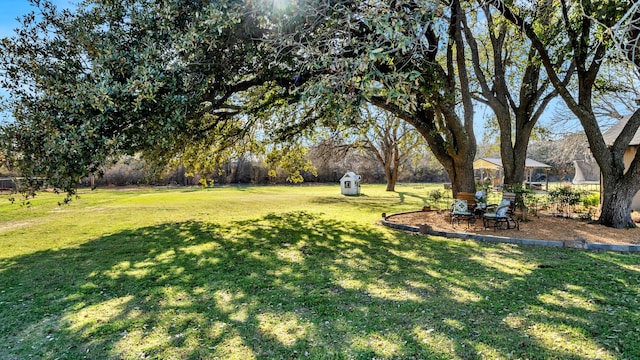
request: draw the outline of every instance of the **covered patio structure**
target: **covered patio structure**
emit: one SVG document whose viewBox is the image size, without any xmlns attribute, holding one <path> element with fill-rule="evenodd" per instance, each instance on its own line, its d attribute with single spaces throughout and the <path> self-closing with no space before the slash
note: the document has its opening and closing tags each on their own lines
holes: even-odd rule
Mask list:
<svg viewBox="0 0 640 360">
<path fill-rule="evenodd" d="M 474 161 L 473 165 L 474 169 L 480 172 L 480 179 L 491 178 L 493 186 L 497 188 L 502 188 L 504 181 L 504 175 L 502 161 L 500 158 L 481 158 Z M 541 190 L 544 184 L 544 191 L 548 191 L 548 171 L 552 166 L 527 158 L 525 161 L 525 176 L 526 180 L 525 185 L 530 187 L 535 190 Z M 533 175 L 535 169 L 544 169 L 545 173 L 544 182 L 534 181 Z"/>
</svg>

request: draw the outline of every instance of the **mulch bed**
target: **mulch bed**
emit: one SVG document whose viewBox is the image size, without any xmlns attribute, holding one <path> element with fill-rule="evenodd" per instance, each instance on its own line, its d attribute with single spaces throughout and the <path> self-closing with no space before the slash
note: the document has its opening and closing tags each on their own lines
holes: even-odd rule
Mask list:
<svg viewBox="0 0 640 360">
<path fill-rule="evenodd" d="M 505 230 L 485 229 L 481 219 L 476 220 L 475 224 L 468 225 L 464 220 L 459 224 L 451 224 L 448 211 L 423 211 L 410 213 L 391 215 L 387 218 L 388 222 L 418 227 L 425 224 L 437 231 L 468 233 L 538 240 L 547 240 L 568 241 L 577 240 L 593 243 L 635 245 L 640 244 L 640 228 L 628 229 L 616 229 L 572 218 L 560 217 L 547 214 L 540 214 L 536 216 L 529 216 L 526 221 L 520 221 L 520 230 L 513 229 Z"/>
</svg>

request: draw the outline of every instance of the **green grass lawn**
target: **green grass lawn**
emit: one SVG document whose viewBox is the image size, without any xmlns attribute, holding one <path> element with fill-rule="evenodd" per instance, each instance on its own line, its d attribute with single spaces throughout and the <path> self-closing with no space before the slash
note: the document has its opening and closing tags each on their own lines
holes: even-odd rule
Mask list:
<svg viewBox="0 0 640 360">
<path fill-rule="evenodd" d="M 57 206 L 60 197 L 43 193 L 29 208 L 0 200 L 0 359 L 392 359 L 640 359 L 640 255 L 589 252 L 569 249 L 527 247 L 427 237 L 392 231 L 376 224 L 381 214 L 418 209 L 427 203 L 426 194 L 433 188 L 401 184 L 395 193 L 386 193 L 382 185 L 364 185 L 363 196 L 341 197 L 339 186 L 225 187 L 208 189 L 85 190 L 70 206 Z"/>
</svg>

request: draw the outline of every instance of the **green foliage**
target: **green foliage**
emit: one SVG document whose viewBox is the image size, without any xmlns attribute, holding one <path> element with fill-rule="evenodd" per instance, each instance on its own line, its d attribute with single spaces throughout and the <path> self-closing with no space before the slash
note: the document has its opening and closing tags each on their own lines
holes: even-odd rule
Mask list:
<svg viewBox="0 0 640 360">
<path fill-rule="evenodd" d="M 580 198 L 580 200 L 583 206 L 588 208 L 591 207 L 597 207 L 600 203 L 600 193 L 598 192 L 587 192 L 589 193 L 584 193 Z"/>
<path fill-rule="evenodd" d="M 266 162 L 270 166 L 269 176 L 273 177 L 277 176 L 277 168 L 285 170 L 288 173 L 287 180 L 292 183 L 300 183 L 304 181 L 301 171 L 310 172 L 312 175 L 317 176 L 317 172 L 311 161 L 307 158 L 308 148 L 298 144 L 294 144 L 286 146 L 278 147 L 273 148 L 267 155 Z"/>
<path fill-rule="evenodd" d="M 86 1 L 74 13 L 57 11 L 49 2 L 37 2 L 39 15 L 25 15 L 20 31 L 0 44 L 0 65 L 5 71 L 1 85 L 11 91 L 14 100 L 10 107 L 15 121 L 2 129 L 2 143 L 13 165 L 27 178 L 24 191 L 31 192 L 46 185 L 73 194 L 80 178 L 99 173 L 99 167 L 124 154 L 142 153 L 144 158 L 162 166 L 178 160 L 189 163 L 192 171 L 205 172 L 221 161 L 255 146 L 255 121 L 246 115 L 278 101 L 282 96 L 282 87 L 271 82 L 282 77 L 257 42 L 249 41 L 270 26 L 260 14 L 267 8 L 238 2 L 116 2 Z M 252 73 L 266 67 L 271 69 L 264 79 Z M 283 72 L 282 78 L 291 79 L 291 74 Z M 260 98 L 247 106 L 251 97 Z M 246 6 L 256 6 L 254 13 Z"/>
<path fill-rule="evenodd" d="M 575 190 L 570 186 L 562 186 L 551 190 L 547 193 L 552 202 L 553 201 L 558 202 L 564 205 L 577 205 L 580 201 L 580 192 Z"/>
<path fill-rule="evenodd" d="M 441 190 L 436 190 L 438 189 L 430 191 L 429 192 L 427 196 L 432 202 L 436 203 L 438 202 L 445 197 L 445 192 Z"/>
<path fill-rule="evenodd" d="M 525 185 L 519 184 L 509 186 L 505 186 L 505 191 L 513 192 L 516 196 L 515 205 L 516 208 L 523 209 L 527 208 L 527 204 L 534 204 L 536 200 L 535 193 L 529 187 L 528 189 Z"/>
<path fill-rule="evenodd" d="M 200 183 L 202 189 L 204 189 L 208 187 L 210 185 L 206 178 L 202 177 L 204 178 L 200 178 L 198 182 Z M 213 185 L 213 181 L 211 181 L 211 186 Z"/>
<path fill-rule="evenodd" d="M 488 194 L 493 185 L 491 180 L 489 179 L 485 180 L 476 180 L 476 189 L 483 192 L 484 194 Z"/>
<path fill-rule="evenodd" d="M 268 153 L 270 149 L 292 147 L 310 137 L 316 127 L 339 129 L 352 126 L 362 104 L 369 101 L 420 127 L 420 133 L 438 153 L 439 161 L 460 162 L 453 152 L 475 152 L 472 132 L 466 131 L 456 110 L 457 89 L 452 59 L 449 64 L 439 64 L 440 34 L 446 36 L 447 21 L 437 3 L 408 1 L 372 3 L 349 1 L 282 6 L 260 1 L 162 1 L 130 0 L 122 2 L 85 0 L 72 12 L 57 12 L 48 1 L 36 1 L 38 15 L 26 16 L 17 34 L 0 43 L 0 67 L 6 70 L 1 84 L 15 95 L 11 109 L 16 122 L 3 128 L 2 141 L 12 165 L 27 178 L 25 190 L 30 193 L 46 185 L 73 195 L 81 178 L 100 173 L 100 168 L 123 155 L 139 155 L 158 169 L 168 165 L 185 164 L 190 172 L 205 174 L 215 169 L 218 164 L 252 153 Z M 300 171 L 312 171 L 308 164 L 278 150 L 268 159 L 283 158 L 280 168 L 288 170 L 290 181 L 301 181 Z M 446 26 L 431 26 L 438 21 Z"/>
<path fill-rule="evenodd" d="M 581 201 L 581 192 L 573 190 L 572 186 L 562 186 L 551 190 L 548 193 L 549 201 L 554 204 L 555 204 L 558 210 L 567 216 L 569 216 L 571 212 L 572 206 L 579 204 Z"/>
<path fill-rule="evenodd" d="M 426 197 L 430 206 L 434 209 L 449 209 L 452 203 L 451 192 L 439 189 L 433 189 L 428 192 Z"/>
</svg>

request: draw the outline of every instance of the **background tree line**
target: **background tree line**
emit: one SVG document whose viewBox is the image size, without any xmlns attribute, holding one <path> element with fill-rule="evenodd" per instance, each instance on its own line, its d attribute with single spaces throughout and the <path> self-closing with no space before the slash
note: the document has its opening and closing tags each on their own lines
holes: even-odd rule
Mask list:
<svg viewBox="0 0 640 360">
<path fill-rule="evenodd" d="M 192 173 L 183 165 L 153 169 L 151 165 L 139 157 L 125 157 L 118 160 L 115 164 L 105 167 L 102 176 L 81 179 L 82 186 L 170 185 L 185 186 L 203 185 L 208 186 L 231 184 L 288 184 L 287 173 L 281 169 L 276 169 L 275 174 L 270 174 L 270 169 L 263 155 L 255 154 L 246 155 L 222 164 L 210 173 Z M 307 157 L 316 171 L 301 173 L 305 183 L 338 183 L 341 177 L 348 171 L 353 171 L 361 175 L 364 183 L 387 183 L 384 166 L 374 154 L 347 144 L 327 140 L 310 147 Z M 447 172 L 431 157 L 416 157 L 401 166 L 396 180 L 400 182 L 448 182 Z M 8 175 L 6 168 L 2 175 Z"/>
<path fill-rule="evenodd" d="M 241 157 L 222 164 L 209 174 L 191 173 L 184 165 L 155 169 L 141 157 L 123 157 L 113 164 L 104 168 L 102 177 L 89 177 L 81 180 L 81 186 L 127 186 L 134 185 L 187 186 L 239 184 L 288 184 L 286 171 L 277 168 L 275 176 L 269 176 L 270 169 L 262 154 L 247 154 Z M 307 157 L 315 169 L 315 173 L 303 172 L 304 183 L 338 183 L 340 178 L 348 171 L 353 171 L 363 177 L 363 183 L 388 183 L 384 165 L 376 154 L 366 148 L 347 143 L 341 139 L 326 139 L 310 146 Z M 556 140 L 542 139 L 531 143 L 529 149 L 530 156 L 552 166 L 548 173 L 550 181 L 568 182 L 572 180 L 574 175 L 573 160 L 596 161 L 590 156 L 585 134 L 573 133 Z M 432 157 L 413 154 L 398 170 L 397 182 L 414 183 L 444 183 L 450 181 L 444 168 Z M 499 145 L 495 140 L 479 144 L 478 157 L 499 157 L 498 149 Z M 18 174 L 10 172 L 6 167 L 1 167 L 0 176 L 18 176 Z"/>
</svg>

